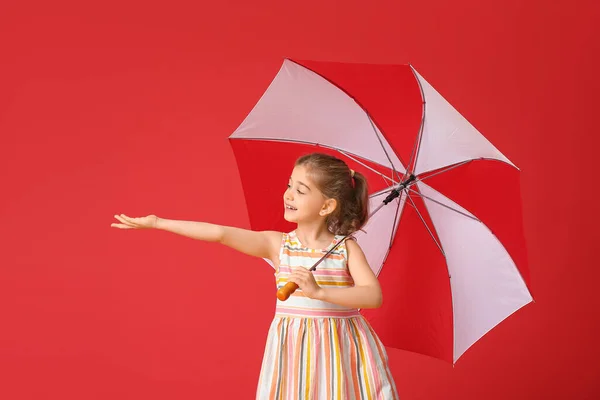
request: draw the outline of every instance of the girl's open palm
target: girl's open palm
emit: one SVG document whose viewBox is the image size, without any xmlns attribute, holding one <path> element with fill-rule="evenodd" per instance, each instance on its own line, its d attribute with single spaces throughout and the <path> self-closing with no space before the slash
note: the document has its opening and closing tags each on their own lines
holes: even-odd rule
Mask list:
<svg viewBox="0 0 600 400">
<path fill-rule="evenodd" d="M 145 217 L 133 218 L 127 216 L 123 214 L 113 216 L 122 223 L 112 223 L 111 226 L 112 227 L 123 229 L 150 229 L 155 228 L 157 223 L 158 217 L 154 215 L 150 215 Z"/>
</svg>

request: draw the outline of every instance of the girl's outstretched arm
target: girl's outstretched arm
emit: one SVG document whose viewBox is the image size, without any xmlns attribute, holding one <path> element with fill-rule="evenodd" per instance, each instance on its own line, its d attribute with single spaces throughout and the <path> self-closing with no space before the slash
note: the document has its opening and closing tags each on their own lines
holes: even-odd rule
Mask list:
<svg viewBox="0 0 600 400">
<path fill-rule="evenodd" d="M 281 243 L 282 234 L 274 231 L 256 231 L 202 222 L 165 219 L 152 215 L 135 219 L 122 214 L 114 216 L 122 223 L 110 225 L 122 229 L 159 229 L 194 239 L 210 242 L 217 242 L 249 255 L 262 258 L 266 258 L 278 263 L 279 248 Z"/>
</svg>

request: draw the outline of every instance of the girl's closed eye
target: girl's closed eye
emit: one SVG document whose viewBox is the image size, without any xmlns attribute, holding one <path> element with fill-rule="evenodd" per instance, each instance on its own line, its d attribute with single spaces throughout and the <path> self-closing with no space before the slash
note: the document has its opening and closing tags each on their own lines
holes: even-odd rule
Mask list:
<svg viewBox="0 0 600 400">
<path fill-rule="evenodd" d="M 297 193 L 302 194 L 300 195 L 304 195 L 305 193 L 300 191 L 299 189 L 296 189 Z M 291 188 L 291 184 L 287 184 L 287 187 L 288 189 Z"/>
</svg>

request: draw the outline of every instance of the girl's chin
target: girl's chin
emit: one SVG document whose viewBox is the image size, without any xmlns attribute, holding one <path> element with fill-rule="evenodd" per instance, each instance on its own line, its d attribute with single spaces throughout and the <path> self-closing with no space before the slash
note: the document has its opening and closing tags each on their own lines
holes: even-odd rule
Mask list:
<svg viewBox="0 0 600 400">
<path fill-rule="evenodd" d="M 297 219 L 293 216 L 287 214 L 289 213 L 285 213 L 284 215 L 284 219 L 289 222 L 297 222 Z"/>
<path fill-rule="evenodd" d="M 287 208 L 284 212 L 284 219 L 289 222 L 297 222 L 297 217 L 296 215 L 297 211 L 293 210 L 287 210 Z"/>
</svg>

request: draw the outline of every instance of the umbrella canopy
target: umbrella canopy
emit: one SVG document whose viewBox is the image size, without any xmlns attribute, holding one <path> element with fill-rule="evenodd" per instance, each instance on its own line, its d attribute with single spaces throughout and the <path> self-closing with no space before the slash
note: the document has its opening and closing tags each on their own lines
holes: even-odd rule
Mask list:
<svg viewBox="0 0 600 400">
<path fill-rule="evenodd" d="M 380 65 L 285 61 L 276 76 L 253 109 L 230 138 L 238 166 L 252 229 L 289 231 L 294 227 L 283 219 L 282 196 L 295 160 L 301 155 L 315 151 L 334 154 L 367 177 L 370 189 L 370 208 L 375 210 L 394 188 L 400 188 L 400 196 L 377 211 L 364 228 L 355 235 L 382 287 L 385 302 L 381 308 L 362 311 L 387 346 L 408 350 L 455 362 L 468 348 L 499 323 L 532 300 L 528 285 L 527 260 L 522 225 L 519 176 L 518 168 L 461 115 L 411 65 Z"/>
</svg>

